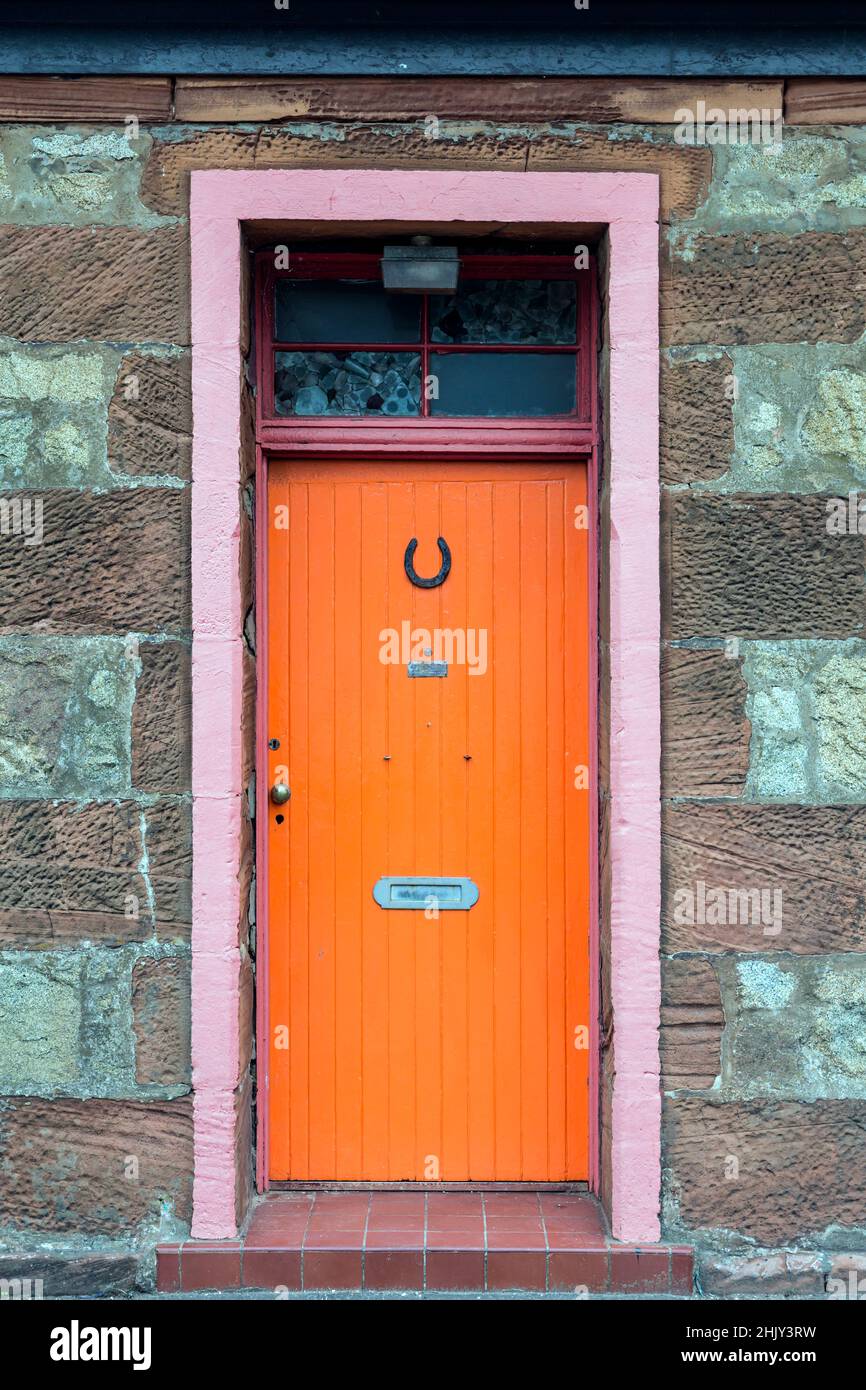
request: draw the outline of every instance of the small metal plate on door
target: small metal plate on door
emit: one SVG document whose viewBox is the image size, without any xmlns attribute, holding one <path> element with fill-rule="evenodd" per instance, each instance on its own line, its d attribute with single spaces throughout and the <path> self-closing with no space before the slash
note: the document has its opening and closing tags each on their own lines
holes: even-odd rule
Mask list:
<svg viewBox="0 0 866 1390">
<path fill-rule="evenodd" d="M 422 910 L 433 907 L 441 911 L 470 909 L 477 901 L 480 893 L 477 886 L 470 878 L 458 877 L 389 876 L 380 878 L 373 887 L 373 898 L 382 908 L 390 910 Z"/>
<path fill-rule="evenodd" d="M 445 662 L 411 661 L 408 665 L 408 678 L 443 678 L 448 676 L 448 666 Z"/>
</svg>

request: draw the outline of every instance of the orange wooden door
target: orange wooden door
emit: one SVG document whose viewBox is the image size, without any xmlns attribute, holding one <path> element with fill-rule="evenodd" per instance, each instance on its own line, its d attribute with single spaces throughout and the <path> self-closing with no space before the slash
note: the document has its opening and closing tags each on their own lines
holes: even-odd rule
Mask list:
<svg viewBox="0 0 866 1390">
<path fill-rule="evenodd" d="M 584 465 L 274 462 L 269 473 L 268 600 L 269 679 L 268 786 L 286 769 L 292 797 L 282 808 L 269 802 L 269 1172 L 272 1180 L 581 1180 L 588 1176 L 590 797 L 583 771 L 590 763 L 588 556 Z M 373 898 L 373 886 L 384 875 L 466 876 L 478 886 L 479 898 L 467 911 L 384 910 Z M 406 546 L 416 536 L 415 570 L 428 577 L 440 569 L 439 535 L 451 549 L 452 571 L 438 588 L 416 588 L 403 569 Z M 440 655 L 458 633 L 445 677 L 412 678 L 403 659 Z"/>
</svg>

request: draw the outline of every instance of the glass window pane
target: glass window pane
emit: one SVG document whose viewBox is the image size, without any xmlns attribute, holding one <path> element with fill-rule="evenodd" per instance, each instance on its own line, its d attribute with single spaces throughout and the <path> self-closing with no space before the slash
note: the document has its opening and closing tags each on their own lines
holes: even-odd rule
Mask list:
<svg viewBox="0 0 866 1390">
<path fill-rule="evenodd" d="M 438 398 L 430 402 L 431 414 L 457 416 L 541 416 L 573 413 L 576 407 L 576 354 L 482 353 L 448 353 L 432 353 L 430 360 L 430 372 L 438 381 Z"/>
<path fill-rule="evenodd" d="M 312 352 L 276 352 L 275 357 L 275 410 L 278 415 L 316 416 L 321 415 L 418 415 L 420 411 L 421 358 L 419 353 L 316 351 Z"/>
<path fill-rule="evenodd" d="M 576 342 L 576 284 L 572 281 L 508 280 L 464 281 L 454 297 L 446 301 L 430 298 L 431 341 L 445 343 L 496 343 L 534 345 L 568 345 Z"/>
<path fill-rule="evenodd" d="M 380 343 L 412 343 L 420 341 L 421 323 L 421 296 L 386 293 L 381 283 L 361 281 L 297 281 L 278 279 L 275 285 L 275 340 L 285 342 Z"/>
</svg>

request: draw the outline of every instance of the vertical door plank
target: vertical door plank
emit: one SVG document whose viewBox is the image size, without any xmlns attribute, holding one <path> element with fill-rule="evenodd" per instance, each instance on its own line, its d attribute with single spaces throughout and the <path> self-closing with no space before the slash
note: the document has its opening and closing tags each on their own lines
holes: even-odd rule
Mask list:
<svg viewBox="0 0 866 1390">
<path fill-rule="evenodd" d="M 442 483 L 440 509 L 442 533 L 452 550 L 452 571 L 439 590 L 439 623 L 443 631 L 455 634 L 454 659 L 444 680 L 430 681 L 439 687 L 440 718 L 442 725 L 439 817 L 441 841 L 440 874 L 469 874 L 467 858 L 467 801 L 472 762 L 467 761 L 467 708 L 468 686 L 490 677 L 469 675 L 467 650 L 460 651 L 458 635 L 476 623 L 467 601 L 468 587 L 467 483 L 446 481 Z M 442 1179 L 465 1176 L 468 1171 L 468 1129 L 470 1109 L 468 1015 L 468 940 L 475 923 L 475 908 L 467 912 L 443 912 L 438 920 L 441 979 Z"/>
<path fill-rule="evenodd" d="M 494 952 L 494 840 L 496 789 L 494 777 L 494 687 L 500 635 L 494 627 L 493 546 L 494 483 L 476 482 L 468 488 L 467 611 L 473 625 L 488 630 L 488 674 L 467 680 L 467 751 L 472 757 L 467 766 L 468 788 L 468 840 L 467 873 L 479 886 L 480 898 L 469 914 L 467 967 L 468 971 L 468 1073 L 467 1077 L 469 1140 L 468 1177 L 479 1180 L 495 1175 L 495 1085 Z"/>
<path fill-rule="evenodd" d="M 288 763 L 290 740 L 288 651 L 289 647 L 289 552 L 290 486 L 284 470 L 274 470 L 268 483 L 267 523 L 268 527 L 268 621 L 273 638 L 269 648 L 268 738 L 280 738 L 280 749 L 269 750 L 266 776 L 268 789 L 273 784 L 281 767 L 286 766 L 290 785 L 297 792 Z M 274 925 L 270 940 L 269 1051 L 270 1104 L 269 1145 L 270 1173 L 287 1173 L 291 1170 L 292 1146 L 296 1139 L 292 1111 L 290 1027 L 293 1020 L 288 911 L 271 914 Z M 268 799 L 269 847 L 269 890 L 272 903 L 289 904 L 291 896 L 291 822 L 285 815 L 281 825 L 274 820 L 278 811 Z M 303 1032 L 307 1023 L 303 1017 L 297 1022 Z M 302 513 L 299 523 L 306 524 Z"/>
<path fill-rule="evenodd" d="M 309 769 L 309 942 L 308 975 L 310 1031 L 309 1104 L 311 1173 L 335 1173 L 335 1039 L 336 1033 L 335 958 L 336 802 L 335 791 L 336 713 L 334 692 L 335 670 L 335 481 L 327 479 L 309 482 L 309 542 L 308 565 L 309 647 L 306 655 L 309 693 L 308 753 Z"/>
<path fill-rule="evenodd" d="M 362 689 L 361 560 L 362 552 L 360 486 L 353 480 L 335 486 L 334 523 L 334 608 L 335 825 L 334 842 L 336 860 L 334 958 L 335 992 L 335 1118 L 336 1176 L 348 1178 L 360 1171 L 362 1160 L 362 935 L 357 886 L 362 878 L 361 822 L 359 816 L 362 794 Z"/>
<path fill-rule="evenodd" d="M 389 1121 L 390 1179 L 405 1180 L 423 1177 L 423 1167 L 419 1164 L 416 1125 L 417 1036 L 415 1006 L 416 913 L 380 910 L 381 928 L 388 941 L 389 977 L 389 1057 L 390 1113 Z M 388 861 L 381 871 L 389 875 L 413 873 L 416 862 L 415 792 L 416 773 L 416 732 L 415 691 L 420 682 L 408 681 L 405 665 L 392 665 L 387 668 L 390 739 L 388 822 L 389 842 Z M 411 482 L 396 482 L 388 486 L 388 626 L 400 633 L 402 620 L 414 621 L 413 592 L 403 568 L 405 546 L 416 530 L 414 487 Z"/>
<path fill-rule="evenodd" d="M 544 482 L 529 481 L 520 484 L 520 572 L 521 576 L 520 687 L 520 809 L 520 982 L 522 1103 L 520 1117 L 521 1177 L 538 1177 L 549 1172 L 547 1144 L 547 884 L 546 865 L 547 819 L 546 738 L 548 727 L 562 721 L 562 711 L 548 698 L 545 611 L 546 602 L 545 567 L 547 518 Z"/>
<path fill-rule="evenodd" d="M 547 1032 L 547 1096 L 550 1178 L 568 1177 L 566 1165 L 566 1056 L 571 1043 L 566 1008 L 565 901 L 565 858 L 575 850 L 565 844 L 565 802 L 571 769 L 566 764 L 564 720 L 560 717 L 548 721 L 545 760 L 547 787 L 547 919 L 545 925 L 547 939 L 548 997 Z M 547 687 L 551 709 L 565 710 L 565 674 L 564 539 L 567 522 L 564 516 L 564 485 L 560 481 L 547 484 L 546 607 Z"/>
<path fill-rule="evenodd" d="M 363 1069 L 363 1156 L 360 1174 L 382 1182 L 390 1177 L 389 1152 L 389 974 L 387 914 L 382 912 L 371 896 L 374 883 L 388 870 L 388 818 L 390 730 L 388 724 L 388 667 L 380 660 L 381 634 L 388 625 L 387 602 L 389 571 L 387 499 L 385 483 L 364 482 L 361 493 L 362 518 L 360 596 L 361 605 L 363 774 L 360 823 L 363 844 L 361 878 L 357 886 L 359 918 L 363 925 L 362 991 Z"/>
<path fill-rule="evenodd" d="M 521 1070 L 520 942 L 521 926 L 520 880 L 521 876 L 520 811 L 521 768 L 519 734 L 521 719 L 521 611 L 520 482 L 508 480 L 494 486 L 493 580 L 495 645 L 493 808 L 494 824 L 494 1031 L 496 1066 L 495 1115 L 496 1179 L 518 1179 L 522 1176 L 520 1127 L 523 1081 Z"/>
</svg>

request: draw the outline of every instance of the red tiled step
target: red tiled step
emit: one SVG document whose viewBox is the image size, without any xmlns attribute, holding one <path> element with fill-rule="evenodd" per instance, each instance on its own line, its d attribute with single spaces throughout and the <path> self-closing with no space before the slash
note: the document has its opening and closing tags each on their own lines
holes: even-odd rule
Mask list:
<svg viewBox="0 0 866 1390">
<path fill-rule="evenodd" d="M 157 1248 L 157 1281 L 160 1292 L 229 1288 L 471 1291 L 508 1290 L 692 1294 L 694 1253 L 689 1248 L 664 1245 L 633 1246 L 611 1241 L 600 1203 L 589 1194 L 538 1192 L 310 1192 L 271 1193 L 257 1202 L 245 1237 L 228 1241 L 192 1241 Z"/>
</svg>

